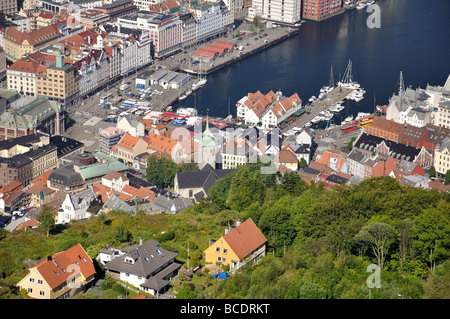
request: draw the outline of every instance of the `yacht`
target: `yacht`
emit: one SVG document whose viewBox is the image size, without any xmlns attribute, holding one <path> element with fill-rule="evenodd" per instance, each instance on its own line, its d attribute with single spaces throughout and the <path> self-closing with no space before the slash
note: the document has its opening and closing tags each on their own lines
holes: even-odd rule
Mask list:
<svg viewBox="0 0 450 319">
<path fill-rule="evenodd" d="M 342 111 L 345 107 L 344 106 L 340 104 L 336 104 L 334 107 L 334 112 L 338 113 Z"/>
<path fill-rule="evenodd" d="M 312 102 L 317 99 L 315 96 L 312 96 L 309 100 L 309 102 Z"/>
<path fill-rule="evenodd" d="M 311 120 L 312 125 L 313 124 L 316 124 L 320 122 L 321 121 L 325 120 L 324 117 L 323 117 L 319 115 L 315 117 Z"/>
<path fill-rule="evenodd" d="M 347 124 L 352 122 L 353 120 L 353 116 L 351 115 L 347 117 L 342 121 L 343 122 L 340 124 L 344 125 L 342 124 Z"/>
<path fill-rule="evenodd" d="M 359 112 L 356 117 L 355 120 L 357 120 L 371 115 L 369 114 L 371 113 Z"/>
</svg>

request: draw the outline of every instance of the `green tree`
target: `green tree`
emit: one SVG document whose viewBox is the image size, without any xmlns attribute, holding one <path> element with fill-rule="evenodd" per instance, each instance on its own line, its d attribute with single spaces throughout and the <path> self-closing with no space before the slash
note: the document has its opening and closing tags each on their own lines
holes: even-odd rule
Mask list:
<svg viewBox="0 0 450 319">
<path fill-rule="evenodd" d="M 174 183 L 175 176 L 179 169 L 176 163 L 169 159 L 163 157 L 159 157 L 155 155 L 151 155 L 147 160 L 146 178 L 150 182 L 154 184 L 158 187 L 162 187 L 163 188 L 168 186 L 172 187 Z"/>
<path fill-rule="evenodd" d="M 433 273 L 435 269 L 437 261 L 448 258 L 448 250 L 450 246 L 450 226 L 448 212 L 444 215 L 435 208 L 425 209 L 424 212 L 415 218 L 415 224 L 412 230 L 414 237 L 414 241 L 416 249 L 429 264 L 431 273 Z"/>
<path fill-rule="evenodd" d="M 114 234 L 113 236 L 114 240 L 120 243 L 124 242 L 128 242 L 131 240 L 132 236 L 132 235 L 130 232 L 124 225 L 121 224 L 116 227 L 115 228 Z"/>
<path fill-rule="evenodd" d="M 445 174 L 445 179 L 444 183 L 445 185 L 449 185 L 450 183 L 450 170 L 447 170 Z"/>
<path fill-rule="evenodd" d="M 188 161 L 187 163 L 183 163 L 180 168 L 180 171 L 183 172 L 194 172 L 199 171 L 199 168 L 197 163 L 193 162 L 189 163 Z"/>
<path fill-rule="evenodd" d="M 299 162 L 299 166 L 302 167 L 302 168 L 307 166 L 308 165 L 306 160 L 304 160 L 306 159 L 302 157 Z"/>
<path fill-rule="evenodd" d="M 430 177 L 435 177 L 436 173 L 435 167 L 433 166 L 431 166 L 428 173 Z"/>
<path fill-rule="evenodd" d="M 353 144 L 356 139 L 356 137 L 352 137 L 348 143 L 347 145 L 349 150 L 352 150 L 353 148 Z"/>
<path fill-rule="evenodd" d="M 39 228 L 45 229 L 47 233 L 47 237 L 49 237 L 50 232 L 52 232 L 55 228 L 56 227 L 55 222 L 54 215 L 51 208 L 45 204 L 41 207 L 41 210 L 37 216 L 37 220 L 40 222 Z"/>
<path fill-rule="evenodd" d="M 390 246 L 393 242 L 395 238 L 395 229 L 388 224 L 384 223 L 373 222 L 363 227 L 359 233 L 355 236 L 355 240 L 360 243 L 368 245 L 371 249 L 377 259 L 379 268 L 383 268 L 385 259 L 388 252 Z"/>
</svg>

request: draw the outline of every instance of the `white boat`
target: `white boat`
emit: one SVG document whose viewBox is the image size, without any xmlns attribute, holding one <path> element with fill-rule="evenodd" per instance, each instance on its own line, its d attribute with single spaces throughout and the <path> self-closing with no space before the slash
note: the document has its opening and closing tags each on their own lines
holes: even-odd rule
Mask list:
<svg viewBox="0 0 450 319">
<path fill-rule="evenodd" d="M 191 88 L 190 90 L 189 88 L 185 93 L 186 96 L 189 96 L 192 92 Z"/>
<path fill-rule="evenodd" d="M 346 117 L 342 123 L 340 124 L 344 124 L 351 123 L 353 120 L 353 116 L 351 115 L 347 117 Z"/>
<path fill-rule="evenodd" d="M 312 96 L 309 100 L 309 102 L 312 102 L 317 99 L 315 96 Z"/>
<path fill-rule="evenodd" d="M 179 96 L 181 97 L 178 98 L 179 101 L 181 101 L 187 98 L 187 95 L 183 94 Z"/>
<path fill-rule="evenodd" d="M 360 95 L 358 94 L 354 96 L 354 100 L 355 102 L 359 102 L 363 100 L 363 95 Z"/>
<path fill-rule="evenodd" d="M 361 119 L 361 118 L 365 117 L 370 116 L 370 113 L 360 112 L 359 112 L 356 117 L 355 120 Z"/>
<path fill-rule="evenodd" d="M 338 113 L 342 111 L 345 107 L 344 106 L 340 104 L 336 104 L 334 107 L 334 112 Z"/>
<path fill-rule="evenodd" d="M 311 120 L 311 123 L 315 124 L 319 123 L 319 122 L 324 120 L 325 119 L 321 116 L 319 115 L 315 117 Z"/>
<path fill-rule="evenodd" d="M 178 108 L 176 114 L 179 115 L 197 116 L 197 110 L 194 108 L 189 108 L 191 107 L 185 108 L 181 107 L 183 108 Z"/>
</svg>

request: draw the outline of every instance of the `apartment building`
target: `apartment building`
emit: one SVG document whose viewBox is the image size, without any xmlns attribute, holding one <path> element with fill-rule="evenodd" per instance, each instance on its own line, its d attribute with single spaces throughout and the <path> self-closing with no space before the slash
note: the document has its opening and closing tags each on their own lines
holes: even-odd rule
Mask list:
<svg viewBox="0 0 450 319">
<path fill-rule="evenodd" d="M 320 21 L 321 20 L 326 19 L 340 13 L 344 12 L 343 5 L 343 0 L 303 0 L 303 6 L 302 17 L 305 19 Z"/>
<path fill-rule="evenodd" d="M 300 22 L 301 18 L 301 13 L 302 9 L 301 5 L 302 1 L 300 0 L 253 0 L 251 9 L 249 9 L 249 18 L 252 19 L 256 17 L 264 19 L 270 21 L 277 22 L 283 24 L 294 25 Z"/>
</svg>

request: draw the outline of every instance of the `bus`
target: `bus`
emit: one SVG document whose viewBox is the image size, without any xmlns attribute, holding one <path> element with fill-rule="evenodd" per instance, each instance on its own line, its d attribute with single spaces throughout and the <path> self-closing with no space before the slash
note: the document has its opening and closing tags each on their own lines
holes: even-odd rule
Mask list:
<svg viewBox="0 0 450 319">
<path fill-rule="evenodd" d="M 107 94 L 101 97 L 100 96 L 100 101 L 101 105 L 103 103 L 111 97 L 112 95 L 111 93 L 107 93 Z"/>
<path fill-rule="evenodd" d="M 341 133 L 347 133 L 352 131 L 358 129 L 358 126 L 354 124 L 353 124 L 346 126 L 342 128 L 341 129 Z"/>
<path fill-rule="evenodd" d="M 360 127 L 364 127 L 368 124 L 370 124 L 373 120 L 373 116 L 371 116 L 366 118 L 365 118 L 360 121 Z"/>
</svg>

